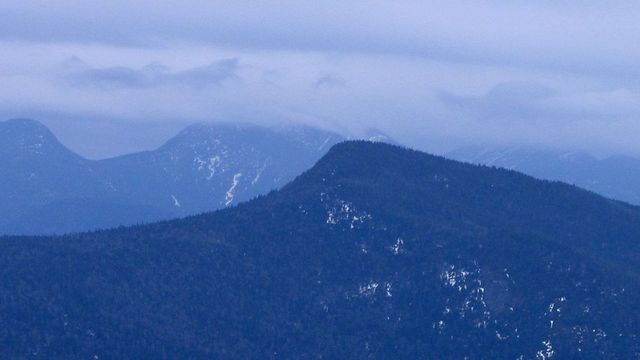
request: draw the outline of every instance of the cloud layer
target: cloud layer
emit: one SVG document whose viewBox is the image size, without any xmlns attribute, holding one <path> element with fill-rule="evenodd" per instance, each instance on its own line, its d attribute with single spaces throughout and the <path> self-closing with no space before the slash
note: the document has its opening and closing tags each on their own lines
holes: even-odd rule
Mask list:
<svg viewBox="0 0 640 360">
<path fill-rule="evenodd" d="M 224 80 L 237 78 L 238 64 L 238 58 L 226 59 L 215 61 L 207 65 L 180 71 L 173 71 L 168 67 L 160 63 L 149 64 L 139 69 L 122 66 L 113 66 L 101 68 L 93 68 L 85 64 L 77 57 L 68 62 L 73 64 L 64 78 L 70 85 L 76 87 L 95 87 L 114 90 L 123 89 L 135 89 L 179 86 L 183 86 L 200 89 L 221 84 Z"/>
<path fill-rule="evenodd" d="M 302 122 L 350 134 L 364 133 L 370 128 L 379 128 L 406 143 L 434 152 L 469 143 L 521 144 L 576 148 L 600 153 L 621 152 L 640 155 L 634 136 L 640 129 L 640 48 L 634 45 L 640 32 L 640 5 L 631 1 L 596 2 L 592 1 L 403 1 L 241 1 L 227 2 L 186 0 L 181 2 L 69 1 L 23 0 L 0 4 L 0 82 L 0 117 L 23 116 L 91 122 L 112 120 L 123 128 L 140 129 L 141 124 L 155 126 L 203 121 Z M 86 150 L 88 156 L 99 157 L 113 154 Z M 114 154 L 136 149 L 132 146 L 112 149 Z M 74 140 L 77 148 L 90 149 L 81 139 Z"/>
</svg>

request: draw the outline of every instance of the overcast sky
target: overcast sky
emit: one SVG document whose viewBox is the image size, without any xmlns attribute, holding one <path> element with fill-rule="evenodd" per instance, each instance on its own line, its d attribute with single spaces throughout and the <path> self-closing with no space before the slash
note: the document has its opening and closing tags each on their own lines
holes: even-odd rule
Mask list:
<svg viewBox="0 0 640 360">
<path fill-rule="evenodd" d="M 637 1 L 545 0 L 481 1 L 286 1 L 129 1 L 5 0 L 0 5 L 0 117 L 31 117 L 48 124 L 67 145 L 86 156 L 96 158 L 157 146 L 181 127 L 196 121 L 236 121 L 266 124 L 289 122 L 309 124 L 356 136 L 374 127 L 409 145 L 437 153 L 464 144 L 509 144 L 586 150 L 598 154 L 617 153 L 640 154 L 640 5 Z"/>
</svg>

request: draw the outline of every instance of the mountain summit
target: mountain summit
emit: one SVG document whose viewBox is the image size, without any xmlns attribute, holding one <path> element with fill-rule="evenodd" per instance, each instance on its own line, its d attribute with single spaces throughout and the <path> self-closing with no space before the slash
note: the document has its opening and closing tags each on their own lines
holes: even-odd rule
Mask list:
<svg viewBox="0 0 640 360">
<path fill-rule="evenodd" d="M 0 285 L 5 296 L 0 298 L 2 357 L 17 358 L 35 355 L 45 358 L 396 358 L 400 359 L 433 358 L 637 358 L 640 354 L 640 317 L 635 309 L 640 300 L 640 209 L 561 183 L 542 181 L 511 171 L 465 164 L 386 144 L 363 142 L 347 142 L 336 145 L 313 167 L 280 190 L 232 208 L 175 221 L 75 236 L 0 239 Z"/>
<path fill-rule="evenodd" d="M 80 158 L 64 147 L 51 132 L 47 127 L 37 121 L 26 119 L 10 119 L 0 123 L 0 153 L 5 161 L 15 161 L 47 155 L 56 156 L 65 156 L 68 158 Z"/>
<path fill-rule="evenodd" d="M 0 184 L 0 233 L 10 233 L 23 218 L 26 226 L 37 231 L 40 222 L 47 222 L 45 219 L 29 214 L 61 199 L 94 198 L 104 190 L 104 184 L 92 169 L 91 162 L 79 156 L 63 146 L 45 126 L 33 120 L 16 119 L 0 122 Z M 60 206 L 58 210 L 64 212 Z"/>
</svg>

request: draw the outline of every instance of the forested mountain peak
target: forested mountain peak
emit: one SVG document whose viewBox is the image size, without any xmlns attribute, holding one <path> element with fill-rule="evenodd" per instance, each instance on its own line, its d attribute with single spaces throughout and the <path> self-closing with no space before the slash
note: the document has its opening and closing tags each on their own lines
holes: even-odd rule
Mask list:
<svg viewBox="0 0 640 360">
<path fill-rule="evenodd" d="M 0 286 L 13 296 L 0 299 L 0 311 L 5 315 L 2 336 L 10 346 L 0 349 L 6 357 L 21 357 L 36 351 L 45 357 L 266 358 L 590 358 L 640 356 L 640 318 L 635 310 L 640 297 L 639 263 L 640 209 L 561 183 L 542 181 L 511 171 L 461 163 L 387 144 L 352 141 L 335 145 L 316 165 L 279 191 L 221 211 L 144 226 L 54 238 L 4 238 L 0 240 Z"/>
</svg>

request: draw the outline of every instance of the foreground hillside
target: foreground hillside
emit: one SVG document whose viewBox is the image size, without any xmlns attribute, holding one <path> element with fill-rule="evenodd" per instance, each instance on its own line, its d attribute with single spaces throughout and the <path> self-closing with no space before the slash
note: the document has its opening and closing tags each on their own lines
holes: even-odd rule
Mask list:
<svg viewBox="0 0 640 360">
<path fill-rule="evenodd" d="M 0 358 L 332 358 L 457 358 L 565 359 L 570 358 L 640 358 L 640 316 L 637 311 L 640 295 L 640 209 L 563 184 L 540 181 L 514 172 L 464 164 L 389 145 L 347 141 L 333 147 L 315 166 L 281 190 L 233 208 L 176 221 L 104 232 L 54 238 L 0 238 Z"/>
</svg>

